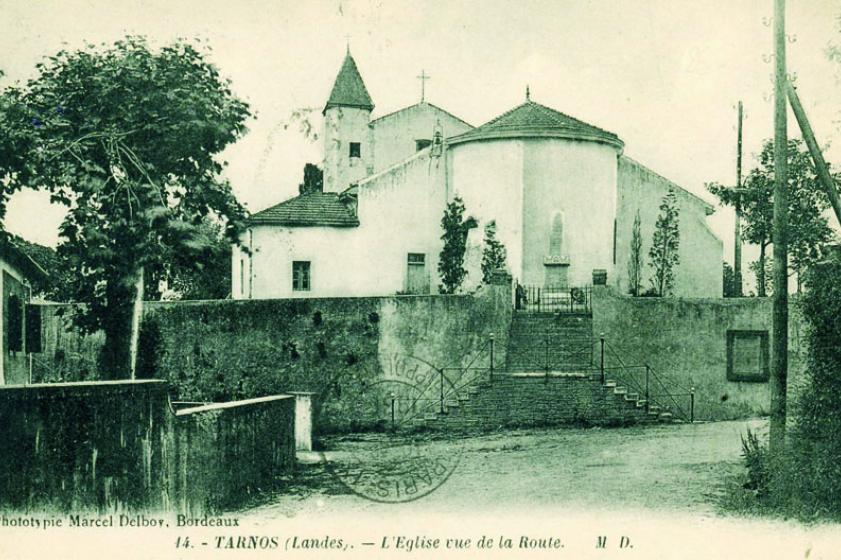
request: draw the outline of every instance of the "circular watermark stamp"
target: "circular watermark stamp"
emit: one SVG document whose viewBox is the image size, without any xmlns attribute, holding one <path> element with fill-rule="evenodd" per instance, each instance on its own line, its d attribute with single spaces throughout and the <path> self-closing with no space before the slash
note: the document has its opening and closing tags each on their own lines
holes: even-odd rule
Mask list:
<svg viewBox="0 0 841 560">
<path fill-rule="evenodd" d="M 416 500 L 429 495 L 443 485 L 456 470 L 463 454 L 463 439 L 453 434 L 450 429 L 462 403 L 458 393 L 459 384 L 447 372 L 423 360 L 409 356 L 395 355 L 388 358 L 382 377 L 366 387 L 361 397 L 369 431 L 336 438 L 330 450 L 321 454 L 328 470 L 351 492 L 363 498 L 382 503 L 400 503 Z"/>
</svg>

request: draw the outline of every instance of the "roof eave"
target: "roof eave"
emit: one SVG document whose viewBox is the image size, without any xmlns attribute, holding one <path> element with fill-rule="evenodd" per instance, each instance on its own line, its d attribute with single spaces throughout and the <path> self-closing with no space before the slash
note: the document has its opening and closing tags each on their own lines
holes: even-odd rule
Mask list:
<svg viewBox="0 0 841 560">
<path fill-rule="evenodd" d="M 265 220 L 247 221 L 247 227 L 259 226 L 263 225 L 270 226 L 297 227 L 321 227 L 344 228 L 350 228 L 357 227 L 360 225 L 359 221 L 344 223 L 323 223 L 301 222 L 277 219 L 278 220 L 264 219 Z"/>
<path fill-rule="evenodd" d="M 327 110 L 334 108 L 350 108 L 361 109 L 369 111 L 373 111 L 375 105 L 371 104 L 356 104 L 348 103 L 332 102 L 328 102 L 325 106 L 322 112 L 322 115 L 326 115 Z"/>
<path fill-rule="evenodd" d="M 447 144 L 454 145 L 471 142 L 525 138 L 553 138 L 601 143 L 614 147 L 621 153 L 624 149 L 624 142 L 617 137 L 612 137 L 605 135 L 574 132 L 544 128 L 533 129 L 523 128 L 508 130 L 502 130 L 482 131 L 478 133 L 474 130 L 448 139 Z"/>
</svg>

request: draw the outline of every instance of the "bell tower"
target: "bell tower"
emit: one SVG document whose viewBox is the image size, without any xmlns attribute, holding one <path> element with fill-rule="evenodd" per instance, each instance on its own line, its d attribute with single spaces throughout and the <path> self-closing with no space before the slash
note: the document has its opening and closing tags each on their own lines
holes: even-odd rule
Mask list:
<svg viewBox="0 0 841 560">
<path fill-rule="evenodd" d="M 348 47 L 344 61 L 335 81 L 329 98 L 323 111 L 324 119 L 324 158 L 323 162 L 324 178 L 324 192 L 342 192 L 351 185 L 373 172 L 373 135 L 369 125 L 371 112 L 374 107 L 373 103 Z"/>
</svg>

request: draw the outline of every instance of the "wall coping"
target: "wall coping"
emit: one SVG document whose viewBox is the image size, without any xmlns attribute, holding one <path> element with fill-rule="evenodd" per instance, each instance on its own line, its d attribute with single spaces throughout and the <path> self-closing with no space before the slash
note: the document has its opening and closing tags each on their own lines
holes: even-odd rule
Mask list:
<svg viewBox="0 0 841 560">
<path fill-rule="evenodd" d="M 759 305 L 764 304 L 770 304 L 773 298 L 769 296 L 763 297 L 754 296 L 732 297 L 696 297 L 654 296 L 633 296 L 622 293 L 617 293 L 614 287 L 609 286 L 593 290 L 594 300 L 600 298 L 610 298 L 625 301 L 631 301 L 638 303 L 646 302 L 648 304 L 654 304 L 673 303 L 730 305 L 731 306 L 749 304 Z M 796 294 L 789 294 L 789 300 L 790 306 L 799 302 L 800 297 Z"/>
<path fill-rule="evenodd" d="M 118 380 L 96 381 L 67 382 L 7 385 L 0 385 L 0 392 L 7 391 L 13 391 L 30 390 L 34 389 L 41 390 L 45 389 L 54 390 L 80 388 L 105 387 L 113 387 L 124 388 L 147 385 L 158 386 L 164 386 L 168 383 L 164 380 L 154 379 L 142 379 L 138 380 Z"/>
<path fill-rule="evenodd" d="M 175 413 L 176 417 L 185 416 L 200 413 L 241 407 L 271 402 L 288 399 L 294 399 L 293 395 L 284 394 L 286 395 L 278 395 L 220 403 L 213 403 L 206 405 L 182 409 Z"/>
</svg>

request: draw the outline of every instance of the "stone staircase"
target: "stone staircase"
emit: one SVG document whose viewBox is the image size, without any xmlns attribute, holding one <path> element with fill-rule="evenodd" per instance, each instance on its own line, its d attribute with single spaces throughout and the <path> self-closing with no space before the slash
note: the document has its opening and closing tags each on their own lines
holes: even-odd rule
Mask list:
<svg viewBox="0 0 841 560">
<path fill-rule="evenodd" d="M 671 413 L 660 409 L 612 379 L 601 381 L 592 331 L 592 319 L 589 315 L 577 314 L 564 315 L 531 313 L 515 313 L 512 321 L 504 371 L 495 371 L 492 376 L 485 372 L 467 387 L 445 398 L 443 412 L 439 406 L 414 420 L 415 427 L 433 429 L 490 429 L 571 424 L 590 425 L 622 425 L 673 421 Z"/>
<path fill-rule="evenodd" d="M 533 373 L 500 373 L 494 375 L 493 380 L 485 379 L 472 385 L 456 397 L 445 400 L 444 411 L 435 410 L 415 420 L 415 426 L 436 429 L 458 428 L 463 429 L 489 429 L 562 425 L 591 425 L 612 426 L 673 421 L 672 415 L 652 405 L 646 410 L 646 401 L 610 379 L 602 385 L 599 374 L 564 372 L 553 372 L 548 375 Z"/>
<path fill-rule="evenodd" d="M 593 366 L 594 352 L 592 325 L 592 316 L 580 314 L 515 313 L 512 320 L 506 357 L 505 370 L 511 372 L 554 371 L 567 372 L 585 371 Z"/>
</svg>

